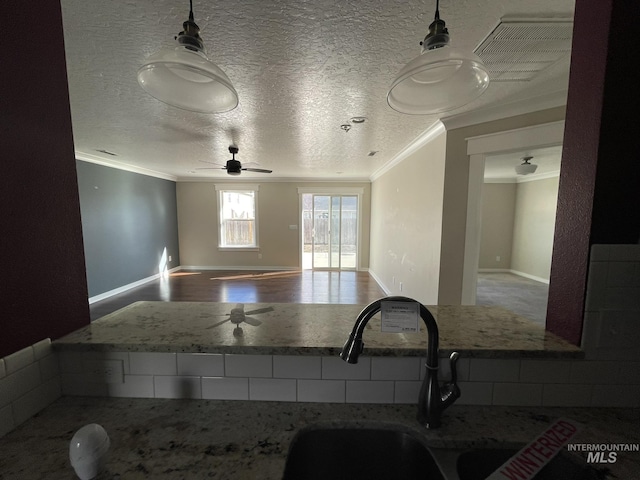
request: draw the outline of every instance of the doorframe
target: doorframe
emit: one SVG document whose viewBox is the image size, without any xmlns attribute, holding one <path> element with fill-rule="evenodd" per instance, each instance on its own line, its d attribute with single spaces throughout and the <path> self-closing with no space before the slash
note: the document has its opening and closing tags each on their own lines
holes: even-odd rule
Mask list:
<svg viewBox="0 0 640 480">
<path fill-rule="evenodd" d="M 356 264 L 355 271 L 360 271 L 360 260 L 362 232 L 362 199 L 364 192 L 364 187 L 325 187 L 320 186 L 316 187 L 297 187 L 299 206 L 300 236 L 299 261 L 300 269 L 303 269 L 304 232 L 303 205 L 302 198 L 304 194 L 338 196 L 357 196 L 358 207 L 357 224 L 356 259 Z M 333 269 L 325 269 L 330 272 Z"/>
<path fill-rule="evenodd" d="M 525 149 L 539 148 L 562 145 L 564 138 L 564 132 L 565 120 L 473 137 L 466 138 L 469 163 L 469 172 L 467 206 L 467 214 L 465 234 L 465 245 L 463 269 L 461 305 L 475 305 L 476 300 L 477 278 L 480 250 L 482 188 L 484 181 L 484 170 L 485 158 L 490 155 Z"/>
</svg>

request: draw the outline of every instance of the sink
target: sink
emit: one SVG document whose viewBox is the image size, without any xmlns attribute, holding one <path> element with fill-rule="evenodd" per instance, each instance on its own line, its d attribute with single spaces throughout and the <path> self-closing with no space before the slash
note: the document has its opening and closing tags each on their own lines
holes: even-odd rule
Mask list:
<svg viewBox="0 0 640 480">
<path fill-rule="evenodd" d="M 358 425 L 332 426 L 312 426 L 299 430 L 291 442 L 286 462 L 283 480 L 293 480 L 346 479 L 350 480 L 397 479 L 445 480 L 428 447 L 419 435 L 402 426 L 388 425 L 362 426 Z"/>
<path fill-rule="evenodd" d="M 466 480 L 484 480 L 520 450 L 518 449 L 490 448 L 481 448 L 455 452 L 453 465 L 449 465 L 444 469 L 448 471 L 450 467 L 454 467 L 456 475 L 448 475 L 449 479 Z M 569 480 L 598 480 L 602 478 L 598 471 L 579 458 L 572 456 L 565 452 L 561 452 L 532 478 L 539 480 L 554 480 L 558 479 Z"/>
</svg>

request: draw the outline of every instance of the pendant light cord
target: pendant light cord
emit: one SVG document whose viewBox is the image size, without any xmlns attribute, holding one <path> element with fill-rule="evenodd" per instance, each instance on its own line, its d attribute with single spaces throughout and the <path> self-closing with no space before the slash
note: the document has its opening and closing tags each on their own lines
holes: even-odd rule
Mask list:
<svg viewBox="0 0 640 480">
<path fill-rule="evenodd" d="M 193 13 L 192 0 L 190 0 L 190 7 L 189 20 L 192 22 L 194 22 L 194 17 Z"/>
<path fill-rule="evenodd" d="M 435 20 L 439 20 L 440 19 L 439 10 L 439 0 L 436 0 L 436 7 L 435 16 Z"/>
</svg>

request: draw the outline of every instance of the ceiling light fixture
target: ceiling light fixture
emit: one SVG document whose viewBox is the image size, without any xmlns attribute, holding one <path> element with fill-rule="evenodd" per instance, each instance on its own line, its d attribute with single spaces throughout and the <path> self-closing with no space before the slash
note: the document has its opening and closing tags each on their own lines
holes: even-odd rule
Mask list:
<svg viewBox="0 0 640 480">
<path fill-rule="evenodd" d="M 530 156 L 526 156 L 522 158 L 523 162 L 522 164 L 515 166 L 515 170 L 518 175 L 525 175 L 533 173 L 537 170 L 538 165 L 529 163 L 532 158 L 534 157 Z"/>
<path fill-rule="evenodd" d="M 421 43 L 422 47 L 421 54 L 406 64 L 393 81 L 387 95 L 387 101 L 390 107 L 401 113 L 410 114 L 426 114 L 443 112 L 466 105 L 483 93 L 489 85 L 489 76 L 481 59 L 472 52 L 465 52 L 449 46 L 449 34 L 444 21 L 439 17 L 439 0 L 436 0 L 435 20 L 430 24 L 428 33 Z"/>
<path fill-rule="evenodd" d="M 227 75 L 206 56 L 203 42 L 199 35 L 199 27 L 194 21 L 192 4 L 190 0 L 189 19 L 183 23 L 183 30 L 175 38 L 176 42 L 174 46 L 164 48 L 150 56 L 138 71 L 138 82 L 145 91 L 157 99 L 167 104 L 187 110 L 202 113 L 220 113 L 232 110 L 238 105 L 238 95 Z"/>
</svg>

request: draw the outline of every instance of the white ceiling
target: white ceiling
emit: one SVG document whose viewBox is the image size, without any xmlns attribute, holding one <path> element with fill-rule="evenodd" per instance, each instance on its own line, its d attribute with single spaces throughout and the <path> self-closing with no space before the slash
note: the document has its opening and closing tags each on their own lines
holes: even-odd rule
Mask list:
<svg viewBox="0 0 640 480">
<path fill-rule="evenodd" d="M 301 1 L 225 0 L 210 2 L 194 0 L 194 14 L 210 59 L 224 70 L 238 91 L 240 102 L 235 111 L 213 115 L 193 113 L 167 106 L 145 93 L 137 83 L 136 72 L 147 56 L 174 40 L 189 12 L 189 0 L 62 0 L 67 63 L 75 146 L 78 158 L 122 165 L 180 180 L 228 177 L 223 170 L 194 171 L 206 162 L 224 163 L 230 156 L 228 146 L 233 143 L 239 147 L 238 161 L 273 170 L 271 175 L 244 172 L 242 178 L 265 179 L 366 179 L 401 154 L 402 150 L 440 119 L 435 115 L 401 115 L 386 105 L 387 86 L 402 66 L 419 53 L 421 42 L 434 15 L 435 1 L 395 1 L 381 0 L 336 2 L 328 0 Z M 453 46 L 474 50 L 503 17 L 573 17 L 574 0 L 441 0 L 440 17 L 447 22 Z M 514 105 L 534 105 L 529 110 L 564 102 L 568 82 L 569 54 L 527 82 L 494 82 L 479 99 L 442 117 L 458 123 Z M 358 115 L 368 120 L 346 132 L 340 127 Z M 515 152 L 502 162 L 517 163 L 526 152 Z"/>
</svg>

